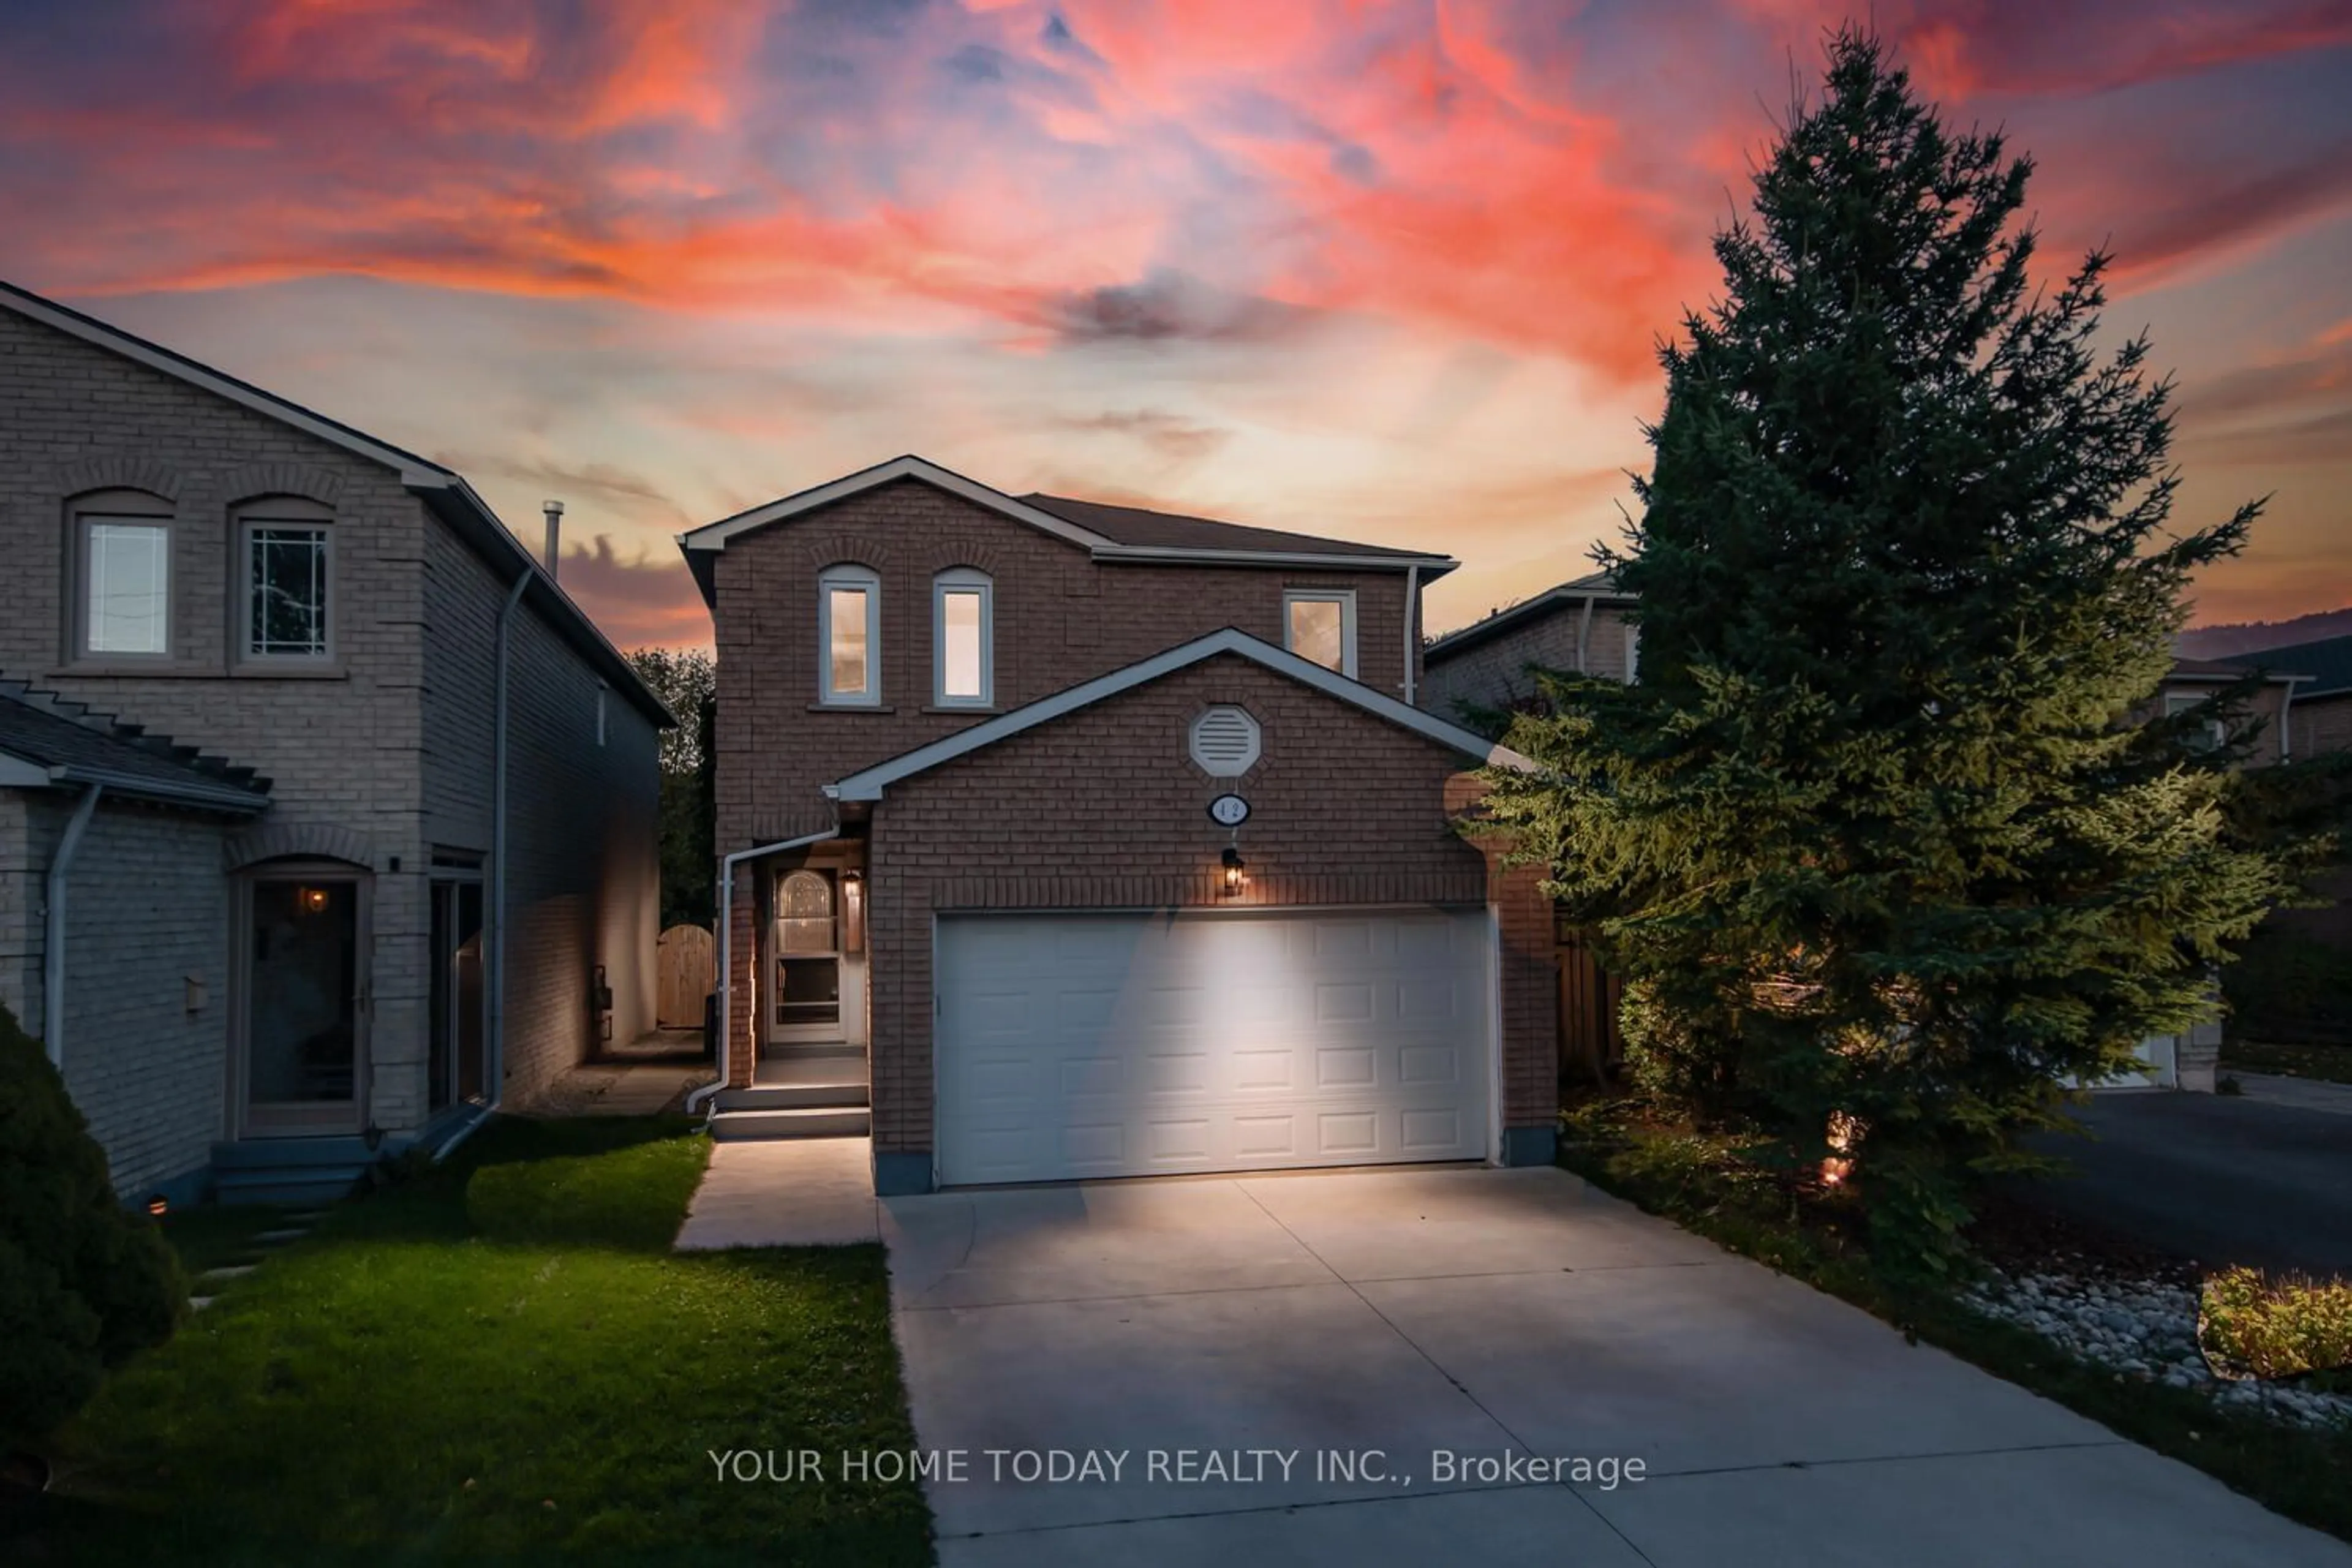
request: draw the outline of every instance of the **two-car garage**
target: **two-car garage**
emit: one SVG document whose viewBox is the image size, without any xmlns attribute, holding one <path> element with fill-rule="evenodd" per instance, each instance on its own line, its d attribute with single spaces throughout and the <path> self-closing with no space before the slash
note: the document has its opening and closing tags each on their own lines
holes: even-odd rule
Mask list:
<svg viewBox="0 0 2352 1568">
<path fill-rule="evenodd" d="M 1485 1158 L 1493 1151 L 1494 931 L 1486 908 L 1423 908 L 942 914 L 936 919 L 936 1152 L 939 1182 L 956 1184 Z"/>
</svg>

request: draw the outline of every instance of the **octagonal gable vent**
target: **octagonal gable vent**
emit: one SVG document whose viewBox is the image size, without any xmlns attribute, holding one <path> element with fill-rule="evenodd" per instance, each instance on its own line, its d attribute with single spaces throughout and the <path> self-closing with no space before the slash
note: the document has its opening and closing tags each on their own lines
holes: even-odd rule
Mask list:
<svg viewBox="0 0 2352 1568">
<path fill-rule="evenodd" d="M 1240 707 L 1223 705 L 1207 708 L 1192 724 L 1189 751 L 1193 761 L 1212 776 L 1231 777 L 1244 774 L 1257 763 L 1261 753 L 1260 728 L 1256 721 Z"/>
</svg>

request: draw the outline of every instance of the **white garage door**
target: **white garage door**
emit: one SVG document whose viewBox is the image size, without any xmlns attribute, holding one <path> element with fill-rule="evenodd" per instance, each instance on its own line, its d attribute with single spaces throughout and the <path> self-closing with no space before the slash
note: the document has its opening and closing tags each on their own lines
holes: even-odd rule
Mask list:
<svg viewBox="0 0 2352 1568">
<path fill-rule="evenodd" d="M 941 917 L 938 928 L 938 1155 L 945 1184 L 1486 1157 L 1488 1143 L 1489 921 L 1485 910 L 1091 913 Z"/>
</svg>

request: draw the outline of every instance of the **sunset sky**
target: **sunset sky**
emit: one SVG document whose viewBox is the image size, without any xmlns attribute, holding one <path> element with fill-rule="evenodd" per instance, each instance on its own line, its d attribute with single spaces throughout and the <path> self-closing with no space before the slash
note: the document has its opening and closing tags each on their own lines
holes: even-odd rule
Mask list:
<svg viewBox="0 0 2352 1568">
<path fill-rule="evenodd" d="M 542 496 L 568 501 L 566 582 L 621 643 L 705 643 L 709 629 L 670 538 L 681 530 L 910 449 L 1012 492 L 1038 489 L 1453 552 L 1465 564 L 1429 595 L 1433 631 L 1589 569 L 1663 395 L 1654 340 L 1716 286 L 1707 237 L 1746 197 L 1748 167 L 1844 7 L 1805 0 L 0 0 L 0 273 L 463 470 L 527 539 Z M 2030 198 L 2055 263 L 2104 238 L 2118 252 L 2111 333 L 2147 329 L 2179 387 L 2183 525 L 2274 492 L 2250 552 L 2203 583 L 2200 619 L 2276 618 L 2352 603 L 2352 3 L 2319 0 L 1876 0 L 1875 23 L 1950 118 L 2004 125 L 2041 166 Z"/>
</svg>

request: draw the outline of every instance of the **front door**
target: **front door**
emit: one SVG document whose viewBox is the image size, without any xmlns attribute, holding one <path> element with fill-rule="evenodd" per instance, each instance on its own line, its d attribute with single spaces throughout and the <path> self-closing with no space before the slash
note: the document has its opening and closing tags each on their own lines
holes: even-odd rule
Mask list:
<svg viewBox="0 0 2352 1568">
<path fill-rule="evenodd" d="M 239 879 L 239 1129 L 245 1135 L 320 1135 L 356 1132 L 363 1126 L 368 1006 L 371 880 L 351 868 L 268 868 Z"/>
<path fill-rule="evenodd" d="M 830 871 L 800 868 L 783 874 L 777 882 L 775 897 L 774 967 L 770 1038 L 776 1043 L 835 1041 L 844 1038 L 840 932 L 835 879 Z"/>
</svg>

